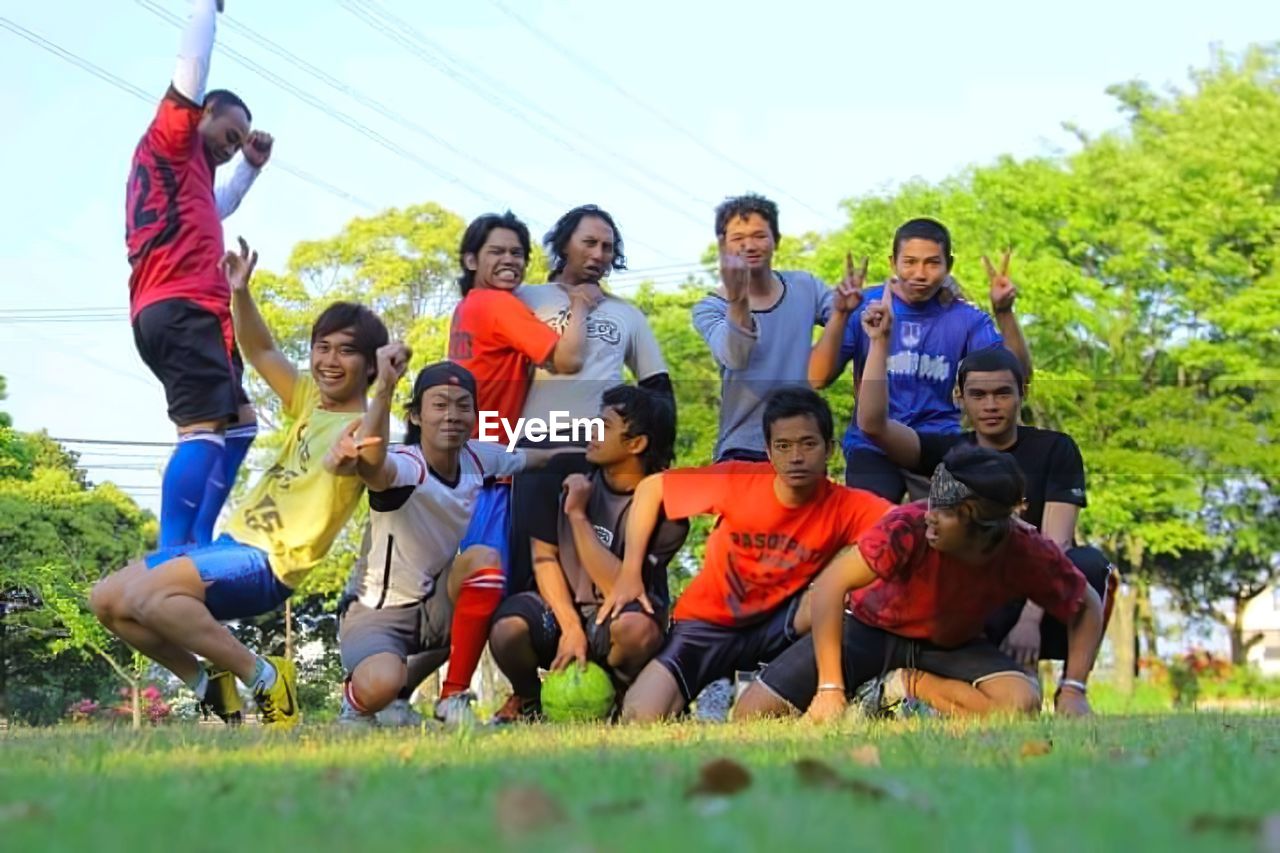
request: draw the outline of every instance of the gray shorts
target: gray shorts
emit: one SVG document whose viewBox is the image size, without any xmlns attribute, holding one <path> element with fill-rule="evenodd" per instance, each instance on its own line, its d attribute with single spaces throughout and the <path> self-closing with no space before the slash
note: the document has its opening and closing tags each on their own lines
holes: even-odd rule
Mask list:
<svg viewBox="0 0 1280 853">
<path fill-rule="evenodd" d="M 424 602 L 392 607 L 370 608 L 358 601 L 353 601 L 340 619 L 338 635 L 342 665 L 348 676 L 365 659 L 380 653 L 391 653 L 406 661 L 425 653 L 440 652 L 447 656 L 453 607 L 445 590 L 438 586 L 436 592 Z"/>
</svg>

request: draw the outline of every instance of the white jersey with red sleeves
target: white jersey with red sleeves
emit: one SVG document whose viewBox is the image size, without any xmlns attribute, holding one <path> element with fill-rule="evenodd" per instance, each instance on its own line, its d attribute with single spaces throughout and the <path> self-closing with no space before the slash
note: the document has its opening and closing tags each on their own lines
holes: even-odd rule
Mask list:
<svg viewBox="0 0 1280 853">
<path fill-rule="evenodd" d="M 369 491 L 370 514 L 361 551 L 347 589 L 369 608 L 401 606 L 422 601 L 434 594 L 436 581 L 451 565 L 471 519 L 478 495 L 487 480 L 514 475 L 524 469 L 526 456 L 522 451 L 508 452 L 501 445 L 473 440 L 467 442 L 460 454 L 457 481 L 449 482 L 430 467 L 417 444 L 391 447 L 387 459 L 396 471 L 392 482 L 384 491 Z"/>
</svg>

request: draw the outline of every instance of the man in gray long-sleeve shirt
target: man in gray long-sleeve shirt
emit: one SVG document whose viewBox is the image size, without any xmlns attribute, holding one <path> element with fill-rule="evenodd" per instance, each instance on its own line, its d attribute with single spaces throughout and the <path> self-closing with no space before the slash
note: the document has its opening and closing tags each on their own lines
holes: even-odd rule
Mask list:
<svg viewBox="0 0 1280 853">
<path fill-rule="evenodd" d="M 833 291 L 808 272 L 796 271 L 780 272 L 772 270 L 772 259 L 779 237 L 777 205 L 762 196 L 751 194 L 725 200 L 716 210 L 716 234 L 720 249 L 721 287 L 694 306 L 693 324 L 713 352 L 721 373 L 721 405 L 715 460 L 734 459 L 765 460 L 765 440 L 761 421 L 765 396 L 780 385 L 807 384 L 813 326 L 825 326 L 824 334 L 842 335 L 848 316 L 858 306 L 865 265 L 860 276 L 849 264 L 845 281 Z"/>
</svg>

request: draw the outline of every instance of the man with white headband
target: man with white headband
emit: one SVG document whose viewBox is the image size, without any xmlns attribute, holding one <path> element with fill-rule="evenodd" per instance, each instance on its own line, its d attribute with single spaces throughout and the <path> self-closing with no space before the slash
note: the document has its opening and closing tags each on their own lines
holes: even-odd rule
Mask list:
<svg viewBox="0 0 1280 853">
<path fill-rule="evenodd" d="M 861 709 L 874 715 L 905 699 L 917 698 L 945 714 L 1036 713 L 1042 705 L 1038 685 L 984 635 L 984 620 L 1009 600 L 1027 597 L 1068 627 L 1068 655 L 1055 703 L 1057 713 L 1075 716 L 1090 714 L 1085 685 L 1101 640 L 1102 608 L 1098 595 L 1056 545 L 1014 516 L 1023 499 L 1024 483 L 1016 462 L 1006 453 L 963 445 L 949 452 L 933 474 L 928 500 L 895 508 L 860 538 L 857 546 L 832 562 L 815 581 L 812 596 L 812 633 L 781 654 L 740 700 L 736 716 L 785 715 L 802 712 L 818 723 L 840 717 L 858 686 Z"/>
</svg>

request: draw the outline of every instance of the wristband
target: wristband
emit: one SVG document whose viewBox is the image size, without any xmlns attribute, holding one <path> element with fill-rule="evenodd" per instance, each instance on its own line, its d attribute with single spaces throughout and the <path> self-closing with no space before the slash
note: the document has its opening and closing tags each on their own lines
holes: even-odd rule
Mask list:
<svg viewBox="0 0 1280 853">
<path fill-rule="evenodd" d="M 1087 686 L 1084 682 L 1077 680 L 1064 678 L 1059 683 L 1057 692 L 1061 692 L 1064 687 L 1071 688 L 1077 691 L 1083 695 L 1087 695 Z"/>
<path fill-rule="evenodd" d="M 845 688 L 844 684 L 830 683 L 823 683 L 818 685 L 817 690 L 819 692 L 839 691 L 844 694 Z"/>
</svg>

